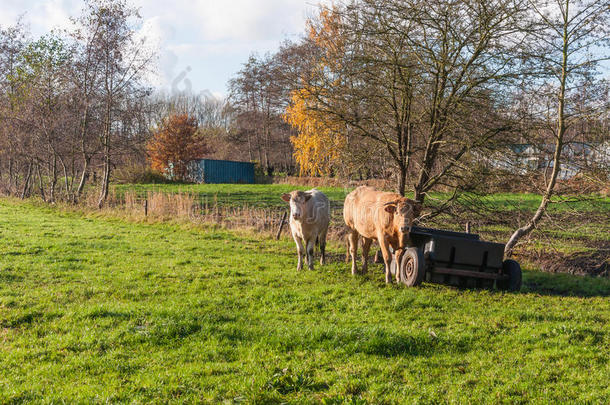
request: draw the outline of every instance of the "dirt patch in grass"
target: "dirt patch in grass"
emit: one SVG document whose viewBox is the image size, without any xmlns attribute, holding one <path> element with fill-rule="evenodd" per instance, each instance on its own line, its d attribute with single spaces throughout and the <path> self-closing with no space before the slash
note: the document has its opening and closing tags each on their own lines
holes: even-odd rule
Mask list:
<svg viewBox="0 0 610 405">
<path fill-rule="evenodd" d="M 599 242 L 596 250 L 584 252 L 577 252 L 569 254 L 558 252 L 554 252 L 551 254 L 547 251 L 524 252 L 520 255 L 526 257 L 533 262 L 539 265 L 540 270 L 553 273 L 565 273 L 579 275 L 586 275 L 604 277 L 610 277 L 610 243 L 604 242 Z"/>
</svg>

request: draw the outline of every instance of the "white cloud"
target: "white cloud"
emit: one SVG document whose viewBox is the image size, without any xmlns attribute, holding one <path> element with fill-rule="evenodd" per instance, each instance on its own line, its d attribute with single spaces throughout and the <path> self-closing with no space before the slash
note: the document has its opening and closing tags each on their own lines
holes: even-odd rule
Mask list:
<svg viewBox="0 0 610 405">
<path fill-rule="evenodd" d="M 15 25 L 19 16 L 24 15 L 24 22 L 28 24 L 33 35 L 41 35 L 46 33 L 53 29 L 66 27 L 70 24 L 69 17 L 79 14 L 82 1 L 72 0 L 2 0 L 2 13 L 0 13 L 0 23 L 3 27 Z"/>
<path fill-rule="evenodd" d="M 304 26 L 304 21 L 307 9 L 311 9 L 306 0 L 235 0 L 227 1 L 201 0 L 175 0 L 170 3 L 164 0 L 141 0 L 141 6 L 142 14 L 146 16 L 163 16 L 165 23 L 172 24 L 177 31 L 181 31 L 188 35 L 208 41 L 229 40 L 262 40 L 276 38 L 286 33 L 292 33 L 301 32 Z"/>
<path fill-rule="evenodd" d="M 45 1 L 37 2 L 31 12 L 31 18 L 32 28 L 44 27 L 46 31 L 59 27 L 66 27 L 70 25 L 70 16 L 69 11 L 74 5 L 79 3 L 70 1 L 60 0 L 49 0 Z"/>
<path fill-rule="evenodd" d="M 175 30 L 169 25 L 164 23 L 162 17 L 157 16 L 146 19 L 143 23 L 137 35 L 137 37 L 146 41 L 147 45 L 156 51 L 158 55 L 157 65 L 157 69 L 149 80 L 153 85 L 161 87 L 167 87 L 170 83 L 170 78 L 174 76 L 174 73 L 178 59 L 178 57 L 170 48 L 169 44 L 175 36 Z"/>
<path fill-rule="evenodd" d="M 191 71 L 187 73 L 195 91 L 208 90 L 218 93 L 225 93 L 225 84 L 252 52 L 263 54 L 276 49 L 280 42 L 287 37 L 294 37 L 303 32 L 306 18 L 315 7 L 310 0 L 171 0 L 132 0 L 134 5 L 140 8 L 143 24 L 138 34 L 146 38 L 149 45 L 157 49 L 159 53 L 157 79 L 158 85 L 166 88 L 190 65 Z M 79 0 L 1 0 L 0 26 L 14 25 L 20 14 L 26 13 L 25 20 L 31 27 L 32 34 L 37 36 L 57 27 L 66 27 L 69 23 L 69 16 L 78 16 L 84 3 Z"/>
<path fill-rule="evenodd" d="M 169 86 L 181 73 L 186 72 L 186 80 L 190 81 L 195 92 L 207 89 L 213 92 L 222 93 L 226 91 L 225 84 L 252 52 L 263 54 L 277 48 L 280 42 L 288 36 L 294 37 L 303 31 L 307 14 L 313 7 L 304 0 L 235 0 L 224 2 L 208 0 L 175 0 L 169 3 L 164 0 L 146 0 L 141 2 L 141 13 L 146 20 L 164 40 L 160 42 L 160 53 L 159 68 L 163 86 Z"/>
<path fill-rule="evenodd" d="M 303 27 L 304 5 L 302 0 L 270 0 L 264 1 L 234 0 L 226 2 L 206 1 L 198 1 L 196 5 L 201 21 L 201 30 L 205 37 L 214 40 L 226 39 L 253 40 L 263 40 L 277 37 L 283 33 L 300 31 Z"/>
</svg>

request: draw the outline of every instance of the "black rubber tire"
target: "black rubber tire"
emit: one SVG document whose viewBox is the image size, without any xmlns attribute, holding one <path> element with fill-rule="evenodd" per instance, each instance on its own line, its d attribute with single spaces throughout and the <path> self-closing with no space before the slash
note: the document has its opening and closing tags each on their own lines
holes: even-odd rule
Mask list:
<svg viewBox="0 0 610 405">
<path fill-rule="evenodd" d="M 522 281 L 522 271 L 520 265 L 515 260 L 508 259 L 503 262 L 503 274 L 508 275 L 508 279 L 504 280 L 497 280 L 497 289 L 505 291 L 518 291 L 521 289 Z"/>
<path fill-rule="evenodd" d="M 401 282 L 411 287 L 420 285 L 423 281 L 425 276 L 425 262 L 423 253 L 420 249 L 413 247 L 406 249 L 401 259 L 400 274 Z"/>
</svg>

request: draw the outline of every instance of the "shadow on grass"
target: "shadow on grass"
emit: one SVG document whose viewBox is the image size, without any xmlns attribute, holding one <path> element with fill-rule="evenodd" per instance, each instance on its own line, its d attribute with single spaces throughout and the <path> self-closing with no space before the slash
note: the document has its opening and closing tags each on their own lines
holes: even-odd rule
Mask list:
<svg viewBox="0 0 610 405">
<path fill-rule="evenodd" d="M 522 286 L 521 290 L 516 292 L 502 292 L 494 288 L 491 290 L 497 293 L 512 294 L 535 294 L 549 296 L 576 297 L 584 298 L 597 297 L 610 297 L 610 278 L 574 275 L 559 273 L 550 273 L 539 271 L 524 271 Z M 488 290 L 491 288 L 475 288 L 461 287 L 452 285 L 451 287 L 463 290 Z"/>
<path fill-rule="evenodd" d="M 588 297 L 606 297 L 610 296 L 610 279 L 603 277 L 581 276 L 567 274 L 553 273 L 548 273 L 536 271 L 525 271 L 524 274 L 523 286 L 520 293 L 534 293 L 542 295 L 559 296 Z"/>
<path fill-rule="evenodd" d="M 447 340 L 433 337 L 426 333 L 409 334 L 409 333 L 391 331 L 381 327 L 362 327 L 346 329 L 341 327 L 326 327 L 324 328 L 313 328 L 306 330 L 292 330 L 278 331 L 266 337 L 265 342 L 270 345 L 285 352 L 316 349 L 317 350 L 342 351 L 349 355 L 363 354 L 389 358 L 404 356 L 429 356 L 438 351 L 448 351 L 458 353 L 464 353 L 470 351 L 469 339 Z"/>
<path fill-rule="evenodd" d="M 584 298 L 597 297 L 610 297 L 610 279 L 606 277 L 600 277 L 573 275 L 561 273 L 550 273 L 539 271 L 524 271 L 521 290 L 516 292 L 502 292 L 494 288 L 479 287 L 475 288 L 451 285 L 452 288 L 456 288 L 462 290 L 470 290 L 474 291 L 489 290 L 499 293 L 510 294 L 535 294 L 549 296 L 576 297 Z"/>
<path fill-rule="evenodd" d="M 24 280 L 24 276 L 16 274 L 13 272 L 4 270 L 0 270 L 0 282 L 14 283 L 23 281 Z"/>
<path fill-rule="evenodd" d="M 0 327 L 12 328 L 27 327 L 33 324 L 43 322 L 52 321 L 53 319 L 60 318 L 63 316 L 61 313 L 47 313 L 39 311 L 33 310 L 35 311 L 30 311 L 22 315 L 9 318 L 4 320 L 0 320 Z"/>
<path fill-rule="evenodd" d="M 553 273 L 541 271 L 524 270 L 522 288 L 518 293 L 526 294 L 531 293 L 550 296 L 595 297 L 610 297 L 610 278 L 602 276 L 576 275 L 563 273 Z M 384 268 L 383 264 L 375 264 L 371 254 L 367 275 L 358 274 L 366 281 L 377 280 L 378 274 L 383 274 Z M 346 263 L 345 253 L 339 252 L 331 252 L 327 254 L 327 263 L 337 263 L 344 264 L 346 273 L 350 271 L 351 265 L 351 257 Z M 462 290 L 488 290 L 491 288 L 450 285 L 450 287 Z M 357 264 L 359 272 L 361 269 L 361 258 L 358 254 Z M 496 292 L 499 290 L 491 289 Z"/>
</svg>

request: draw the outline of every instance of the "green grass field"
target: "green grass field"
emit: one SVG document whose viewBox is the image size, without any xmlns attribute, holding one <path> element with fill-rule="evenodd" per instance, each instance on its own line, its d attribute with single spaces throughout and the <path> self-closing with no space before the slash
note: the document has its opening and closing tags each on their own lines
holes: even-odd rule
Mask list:
<svg viewBox="0 0 610 405">
<path fill-rule="evenodd" d="M 187 193 L 195 195 L 199 202 L 210 205 L 231 206 L 248 206 L 260 208 L 281 208 L 287 205 L 281 198 L 281 194 L 297 189 L 307 190 L 311 187 L 299 187 L 287 184 L 167 184 L 130 184 L 126 185 L 115 185 L 114 189 L 118 195 L 131 190 L 143 198 L 148 192 L 181 193 Z M 320 187 L 319 190 L 323 191 L 335 205 L 339 204 L 351 190 L 334 187 Z"/>
<path fill-rule="evenodd" d="M 516 252 L 520 261 L 546 270 L 582 274 L 601 274 L 610 267 L 610 198 L 604 198 L 594 195 L 578 196 L 557 196 L 549 207 L 548 214 L 532 234 Z M 505 243 L 516 228 L 529 220 L 539 205 L 541 196 L 533 194 L 504 193 L 485 195 L 463 194 L 447 213 L 426 222 L 423 226 L 462 231 L 466 222 L 471 222 L 473 231 L 486 240 Z M 132 191 L 143 199 L 148 192 L 185 193 L 195 196 L 196 201 L 206 207 L 251 207 L 277 211 L 279 216 L 288 206 L 280 198 L 281 194 L 296 189 L 306 190 L 310 187 L 285 184 L 255 185 L 179 184 L 116 185 L 114 193 L 119 196 Z M 320 187 L 330 200 L 333 212 L 333 226 L 343 226 L 342 209 L 344 198 L 352 189 L 335 187 Z M 432 193 L 426 205 L 437 206 L 450 195 L 441 193 Z"/>
<path fill-rule="evenodd" d="M 310 189 L 312 187 L 285 184 L 134 184 L 116 185 L 112 187 L 118 195 L 131 190 L 143 198 L 147 192 L 188 193 L 197 196 L 198 200 L 209 204 L 228 205 L 236 206 L 247 205 L 255 207 L 274 207 L 281 208 L 287 204 L 280 199 L 281 194 L 297 189 L 304 190 Z M 477 204 L 507 211 L 521 210 L 532 211 L 536 209 L 540 202 L 540 196 L 535 194 L 502 193 L 484 196 L 477 199 Z M 568 210 L 591 211 L 605 211 L 610 214 L 610 198 L 601 198 L 593 196 L 585 196 L 585 198 L 573 199 L 567 197 L 554 199 L 559 202 L 550 206 L 550 212 L 559 212 Z M 325 193 L 336 207 L 342 206 L 345 197 L 354 188 L 328 187 L 318 187 L 318 189 Z M 442 200 L 448 198 L 448 194 L 438 193 L 430 193 L 434 199 L 428 202 L 435 205 L 436 200 Z M 473 195 L 466 194 L 461 199 L 465 205 L 473 201 Z"/>
<path fill-rule="evenodd" d="M 288 237 L 278 241 L 259 235 L 184 224 L 127 222 L 118 218 L 72 212 L 5 199 L 0 201 L 0 403 L 43 402 L 93 402 L 326 403 L 607 403 L 610 396 L 610 279 L 525 271 L 522 293 L 504 293 L 482 290 L 463 290 L 428 284 L 412 289 L 385 285 L 379 267 L 374 265 L 367 276 L 352 277 L 339 249 L 333 246 L 331 264 L 297 274 L 294 247 Z"/>
</svg>

